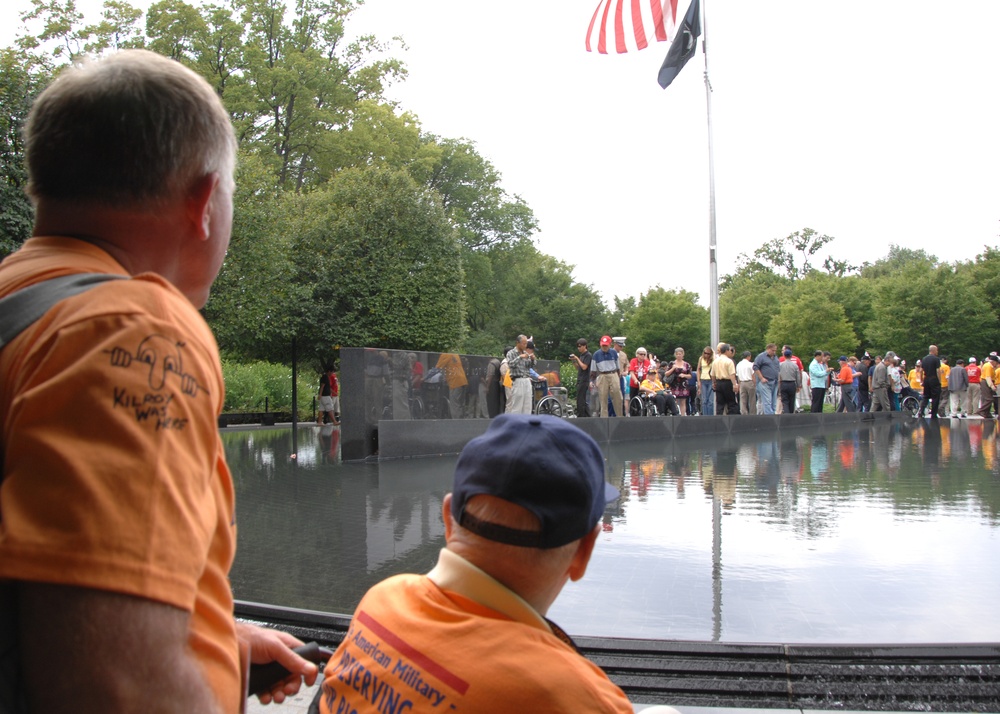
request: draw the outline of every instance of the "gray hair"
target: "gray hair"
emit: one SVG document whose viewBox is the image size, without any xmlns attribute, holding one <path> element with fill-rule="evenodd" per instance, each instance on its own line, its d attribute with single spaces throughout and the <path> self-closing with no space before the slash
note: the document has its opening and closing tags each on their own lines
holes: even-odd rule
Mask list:
<svg viewBox="0 0 1000 714">
<path fill-rule="evenodd" d="M 26 122 L 24 133 L 29 180 L 28 191 L 32 198 L 131 207 L 154 207 L 191 189 L 193 182 L 216 171 L 231 185 L 237 145 L 229 116 L 215 91 L 204 78 L 179 63 L 146 50 L 126 50 L 99 60 L 87 61 L 67 69 L 37 98 Z"/>
</svg>

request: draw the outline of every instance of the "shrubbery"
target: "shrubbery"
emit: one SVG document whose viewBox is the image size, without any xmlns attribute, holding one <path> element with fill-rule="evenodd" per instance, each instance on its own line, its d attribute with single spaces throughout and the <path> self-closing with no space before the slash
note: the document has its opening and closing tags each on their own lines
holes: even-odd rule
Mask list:
<svg viewBox="0 0 1000 714">
<path fill-rule="evenodd" d="M 246 364 L 223 359 L 222 368 L 226 389 L 226 396 L 223 411 L 228 413 L 235 412 L 281 412 L 290 415 L 292 410 L 292 369 L 284 365 L 259 361 Z M 319 376 L 312 369 L 300 369 L 298 375 L 298 419 L 312 419 L 313 398 L 317 391 Z"/>
<path fill-rule="evenodd" d="M 568 390 L 568 398 L 575 403 L 575 399 L 577 386 L 578 369 L 573 362 L 562 362 L 560 365 L 560 378 L 562 386 Z"/>
</svg>

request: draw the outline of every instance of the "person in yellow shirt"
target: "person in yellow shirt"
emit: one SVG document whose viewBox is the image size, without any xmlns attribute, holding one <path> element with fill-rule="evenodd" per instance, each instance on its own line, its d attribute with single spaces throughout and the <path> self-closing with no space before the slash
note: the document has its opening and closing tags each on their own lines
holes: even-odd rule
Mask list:
<svg viewBox="0 0 1000 714">
<path fill-rule="evenodd" d="M 994 351 L 983 364 L 980 376 L 980 407 L 976 414 L 985 419 L 992 418 L 991 411 L 994 399 L 997 367 L 1000 359 Z"/>
<path fill-rule="evenodd" d="M 942 416 L 949 416 L 950 395 L 949 382 L 951 368 L 948 363 L 949 357 L 940 357 L 941 364 L 939 372 L 942 387 L 941 400 L 941 407 L 938 413 Z"/>
<path fill-rule="evenodd" d="M 923 392 L 923 372 L 921 364 L 918 360 L 912 369 L 908 373 L 907 378 L 911 388 L 919 392 Z"/>
<path fill-rule="evenodd" d="M 653 400 L 660 415 L 663 415 L 668 413 L 675 416 L 679 415 L 679 408 L 675 398 L 669 390 L 665 388 L 660 379 L 658 371 L 650 369 L 645 378 L 641 383 L 639 389 L 640 394 L 645 395 Z"/>
<path fill-rule="evenodd" d="M 459 419 L 466 418 L 466 395 L 468 380 L 460 355 L 453 353 L 443 353 L 439 357 L 435 367 L 442 370 L 445 375 L 449 391 L 449 409 L 452 419 Z"/>
</svg>

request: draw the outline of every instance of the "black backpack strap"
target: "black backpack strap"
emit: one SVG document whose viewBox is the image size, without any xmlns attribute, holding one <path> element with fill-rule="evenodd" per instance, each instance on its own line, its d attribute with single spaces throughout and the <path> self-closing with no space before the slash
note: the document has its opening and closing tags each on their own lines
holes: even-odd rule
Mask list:
<svg viewBox="0 0 1000 714">
<path fill-rule="evenodd" d="M 0 300 L 0 349 L 21 332 L 45 314 L 49 309 L 62 300 L 85 291 L 105 281 L 117 279 L 128 279 L 128 276 L 110 274 L 86 273 L 53 278 L 22 289 Z"/>
<path fill-rule="evenodd" d="M 17 291 L 0 300 L 0 349 L 62 300 L 85 291 L 105 281 L 117 279 L 127 279 L 128 276 L 108 274 L 76 274 L 47 280 Z M 20 664 L 17 631 L 15 592 L 11 582 L 0 582 L 0 714 L 18 714 L 27 710 L 20 685 Z M 0 471 L 0 482 L 4 477 Z"/>
</svg>

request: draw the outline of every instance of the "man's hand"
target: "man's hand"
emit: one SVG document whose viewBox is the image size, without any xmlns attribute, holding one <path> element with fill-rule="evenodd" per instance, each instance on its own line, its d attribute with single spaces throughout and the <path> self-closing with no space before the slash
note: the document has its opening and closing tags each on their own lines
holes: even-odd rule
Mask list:
<svg viewBox="0 0 1000 714">
<path fill-rule="evenodd" d="M 305 643 L 290 635 L 281 631 L 264 628 L 248 623 L 237 623 L 237 631 L 240 639 L 250 644 L 252 664 L 265 664 L 276 661 L 291 673 L 288 677 L 275 685 L 270 692 L 258 695 L 260 702 L 264 704 L 283 702 L 287 696 L 293 696 L 298 692 L 304 679 L 307 687 L 315 683 L 318 673 L 317 665 L 304 659 L 291 650 Z"/>
</svg>

